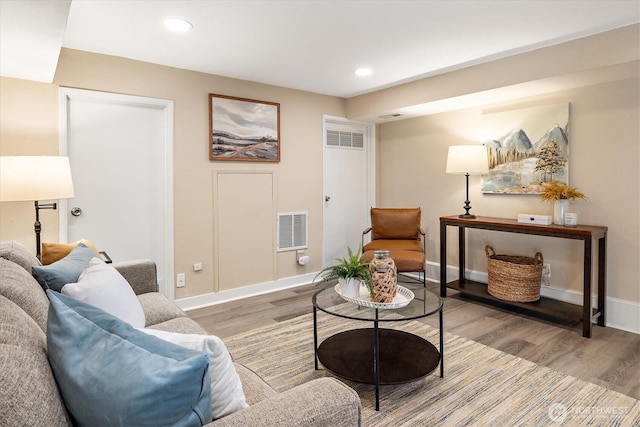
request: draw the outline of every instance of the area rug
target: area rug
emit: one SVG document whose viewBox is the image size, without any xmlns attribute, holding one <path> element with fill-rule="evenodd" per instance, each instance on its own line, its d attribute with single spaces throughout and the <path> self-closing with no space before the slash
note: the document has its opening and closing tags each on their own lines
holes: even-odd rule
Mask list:
<svg viewBox="0 0 640 427">
<path fill-rule="evenodd" d="M 374 386 L 344 381 L 358 392 L 362 403 L 363 426 L 556 426 L 640 426 L 640 404 L 638 400 L 614 391 L 575 378 L 461 337 L 444 333 L 444 378 L 439 378 L 439 368 L 423 379 L 402 385 L 382 386 L 380 394 L 380 411 L 375 411 L 375 391 Z M 267 326 L 224 339 L 235 360 L 255 371 L 278 391 L 283 391 L 316 378 L 333 375 L 320 366 L 319 370 L 314 370 L 313 325 L 312 315 L 308 314 L 274 325 Z M 367 323 L 348 320 L 318 313 L 319 342 L 338 332 L 355 328 L 370 327 Z M 391 323 L 383 327 L 390 327 L 419 335 L 438 345 L 438 330 L 417 321 Z"/>
</svg>

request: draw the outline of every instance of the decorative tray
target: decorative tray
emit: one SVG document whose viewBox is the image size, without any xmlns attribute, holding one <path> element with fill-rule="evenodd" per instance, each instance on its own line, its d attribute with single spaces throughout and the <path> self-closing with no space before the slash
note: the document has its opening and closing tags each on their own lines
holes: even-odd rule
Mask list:
<svg viewBox="0 0 640 427">
<path fill-rule="evenodd" d="M 359 297 L 351 297 L 342 294 L 339 282 L 334 288 L 337 293 L 345 300 L 363 307 L 379 309 L 398 309 L 407 306 L 415 297 L 414 293 L 410 290 L 402 286 L 397 286 L 397 293 L 391 303 L 379 303 L 372 301 L 368 288 L 362 285 L 359 289 Z"/>
</svg>

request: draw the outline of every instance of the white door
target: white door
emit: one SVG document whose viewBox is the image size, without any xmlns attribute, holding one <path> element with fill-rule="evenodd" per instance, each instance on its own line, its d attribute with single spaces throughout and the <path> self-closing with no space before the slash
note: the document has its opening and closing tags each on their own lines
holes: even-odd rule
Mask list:
<svg viewBox="0 0 640 427">
<path fill-rule="evenodd" d="M 356 251 L 361 243 L 362 232 L 369 224 L 369 208 L 374 206 L 374 171 L 373 144 L 374 138 L 372 125 L 349 122 L 344 119 L 324 117 L 324 153 L 323 180 L 324 198 L 323 221 L 323 266 L 335 264 L 335 258 L 347 256 L 347 246 Z"/>
<path fill-rule="evenodd" d="M 151 259 L 156 262 L 160 289 L 168 297 L 173 298 L 172 157 L 172 134 L 173 106 L 171 101 L 61 88 L 61 145 L 61 153 L 69 156 L 76 196 L 61 204 L 61 241 L 75 241 L 82 238 L 90 239 L 99 250 L 103 250 L 115 261 L 126 261 L 140 259 Z"/>
</svg>

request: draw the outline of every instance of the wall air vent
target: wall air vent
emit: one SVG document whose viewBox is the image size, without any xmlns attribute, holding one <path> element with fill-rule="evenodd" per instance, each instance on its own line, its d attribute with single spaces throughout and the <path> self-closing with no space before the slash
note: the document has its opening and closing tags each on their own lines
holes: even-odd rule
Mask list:
<svg viewBox="0 0 640 427">
<path fill-rule="evenodd" d="M 360 132 L 355 132 L 332 130 L 327 130 L 326 140 L 327 142 L 327 146 L 333 147 L 346 148 L 351 148 L 364 149 L 364 134 Z"/>
<path fill-rule="evenodd" d="M 295 212 L 291 213 L 277 213 L 277 252 L 296 250 L 308 248 L 308 212 Z"/>
</svg>

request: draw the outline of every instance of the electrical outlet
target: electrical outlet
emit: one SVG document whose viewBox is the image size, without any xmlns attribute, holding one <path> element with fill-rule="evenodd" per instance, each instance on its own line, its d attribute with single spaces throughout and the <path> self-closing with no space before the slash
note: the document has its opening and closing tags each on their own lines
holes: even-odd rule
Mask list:
<svg viewBox="0 0 640 427">
<path fill-rule="evenodd" d="M 542 284 L 546 286 L 550 286 L 551 270 L 551 265 L 547 263 L 543 263 L 542 272 Z"/>
<path fill-rule="evenodd" d="M 186 286 L 186 278 L 185 273 L 178 273 L 177 275 L 176 286 L 178 287 L 182 287 Z"/>
<path fill-rule="evenodd" d="M 202 263 L 195 263 L 194 262 L 193 269 L 195 272 L 200 271 L 201 271 L 203 267 Z"/>
</svg>

